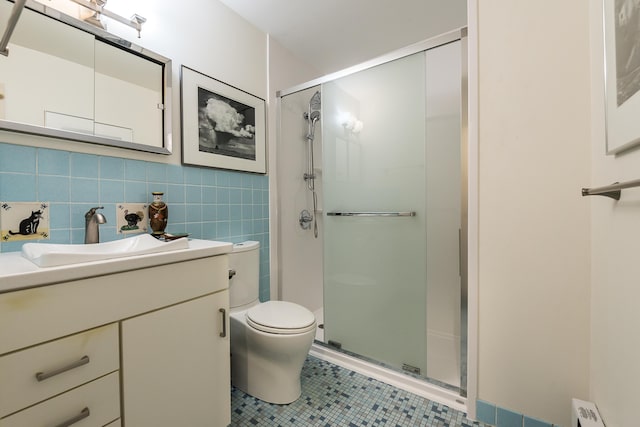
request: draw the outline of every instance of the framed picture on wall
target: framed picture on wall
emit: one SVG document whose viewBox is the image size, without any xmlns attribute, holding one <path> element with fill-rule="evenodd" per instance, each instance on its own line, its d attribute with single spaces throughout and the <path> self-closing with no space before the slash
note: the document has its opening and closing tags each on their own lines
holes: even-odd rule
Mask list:
<svg viewBox="0 0 640 427">
<path fill-rule="evenodd" d="M 265 100 L 182 65 L 181 72 L 182 149 L 182 160 L 185 164 L 260 173 L 266 173 L 266 137 Z"/>
<path fill-rule="evenodd" d="M 603 8 L 605 75 L 606 150 L 607 154 L 616 154 L 640 144 L 640 0 L 603 0 Z"/>
</svg>

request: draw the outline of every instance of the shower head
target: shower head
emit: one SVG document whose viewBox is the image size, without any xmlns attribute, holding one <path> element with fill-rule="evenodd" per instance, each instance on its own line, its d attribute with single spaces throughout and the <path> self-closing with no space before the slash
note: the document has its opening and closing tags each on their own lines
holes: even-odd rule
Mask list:
<svg viewBox="0 0 640 427">
<path fill-rule="evenodd" d="M 317 110 L 315 110 L 307 117 L 308 121 L 309 129 L 308 133 L 306 137 L 308 141 L 313 141 L 315 132 L 315 127 L 316 123 L 320 118 L 320 112 Z"/>
<path fill-rule="evenodd" d="M 320 119 L 321 97 L 320 91 L 316 91 L 310 100 L 309 105 L 309 111 L 304 113 L 303 115 L 305 119 L 309 120 L 310 124 L 315 122 Z M 311 134 L 311 128 L 309 132 Z"/>
<path fill-rule="evenodd" d="M 309 110 L 311 111 L 320 110 L 321 104 L 321 95 L 320 91 L 316 91 L 312 97 L 309 104 Z"/>
<path fill-rule="evenodd" d="M 309 105 L 309 111 L 304 113 L 303 115 L 306 120 L 308 120 L 308 132 L 306 138 L 308 141 L 312 142 L 314 138 L 315 126 L 316 123 L 320 118 L 321 96 L 320 91 L 316 91 L 310 100 Z"/>
</svg>

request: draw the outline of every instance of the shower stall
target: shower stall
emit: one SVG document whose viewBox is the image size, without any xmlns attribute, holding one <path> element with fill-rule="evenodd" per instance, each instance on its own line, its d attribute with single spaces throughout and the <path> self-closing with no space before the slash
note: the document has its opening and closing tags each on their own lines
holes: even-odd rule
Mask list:
<svg viewBox="0 0 640 427">
<path fill-rule="evenodd" d="M 446 390 L 463 402 L 466 395 L 466 275 L 465 271 L 466 253 L 466 143 L 464 139 L 464 90 L 466 42 L 463 30 L 446 34 L 358 66 L 278 93 L 279 105 L 278 157 L 280 298 L 301 304 L 314 311 L 320 325 L 314 348 L 322 354 L 334 354 L 375 365 L 407 379 Z"/>
</svg>

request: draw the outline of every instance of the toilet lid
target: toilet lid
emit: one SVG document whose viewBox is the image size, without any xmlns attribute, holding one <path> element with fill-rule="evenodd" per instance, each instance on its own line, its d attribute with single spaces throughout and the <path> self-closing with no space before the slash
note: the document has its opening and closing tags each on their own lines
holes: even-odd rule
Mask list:
<svg viewBox="0 0 640 427">
<path fill-rule="evenodd" d="M 247 323 L 253 327 L 264 332 L 286 334 L 294 334 L 306 332 L 315 329 L 315 318 L 312 312 L 304 307 L 294 303 L 282 301 L 269 301 L 257 305 L 248 310 L 246 314 Z"/>
</svg>

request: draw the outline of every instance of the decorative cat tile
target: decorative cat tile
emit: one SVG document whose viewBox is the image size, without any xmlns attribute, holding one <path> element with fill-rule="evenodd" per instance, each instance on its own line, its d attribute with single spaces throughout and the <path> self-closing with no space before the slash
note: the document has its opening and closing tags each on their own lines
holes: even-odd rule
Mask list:
<svg viewBox="0 0 640 427">
<path fill-rule="evenodd" d="M 116 226 L 118 234 L 125 234 L 144 233 L 148 231 L 147 213 L 148 205 L 141 203 L 119 203 L 116 208 Z"/>
<path fill-rule="evenodd" d="M 0 237 L 3 242 L 49 239 L 50 233 L 49 202 L 0 202 Z"/>
</svg>

